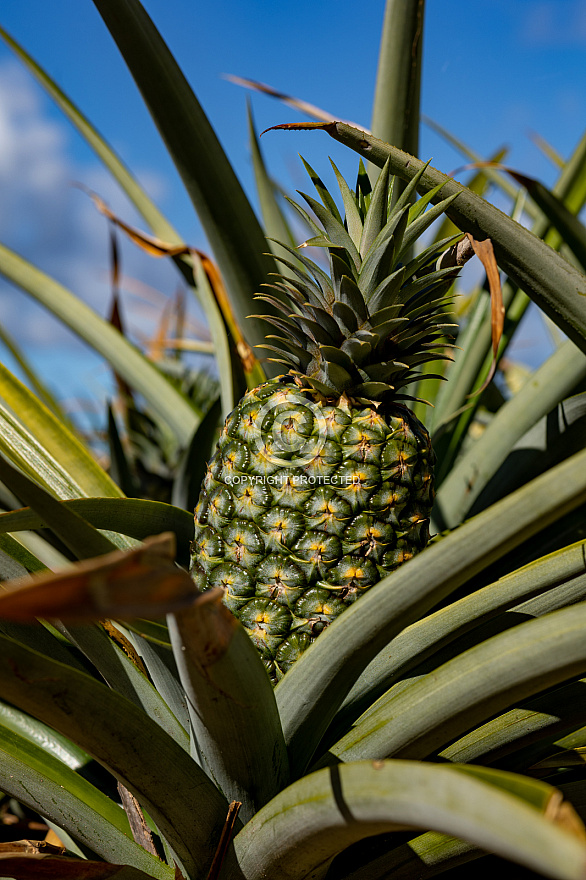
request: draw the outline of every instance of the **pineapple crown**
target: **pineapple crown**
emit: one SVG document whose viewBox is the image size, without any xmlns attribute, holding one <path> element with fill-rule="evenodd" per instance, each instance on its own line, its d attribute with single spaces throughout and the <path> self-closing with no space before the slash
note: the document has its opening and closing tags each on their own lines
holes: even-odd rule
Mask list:
<svg viewBox="0 0 586 880">
<path fill-rule="evenodd" d="M 410 204 L 426 165 L 407 185 L 394 203 L 392 195 L 395 179 L 390 177 L 388 163 L 384 166 L 372 191 L 362 162 L 356 192 L 352 191 L 332 161 L 345 209 L 344 220 L 332 196 L 314 170 L 303 160 L 322 203 L 300 192 L 322 227 L 321 229 L 303 207 L 289 200 L 316 235 L 298 247 L 314 246 L 328 248 L 330 275 L 297 250 L 279 242 L 296 260 L 278 259 L 290 271 L 271 284 L 263 285 L 276 290 L 279 296 L 263 293 L 256 296 L 284 313 L 284 317 L 261 316 L 282 332 L 266 339 L 278 341 L 278 347 L 267 343 L 261 347 L 279 355 L 269 360 L 285 365 L 303 388 L 311 388 L 330 400 L 345 395 L 365 401 L 414 400 L 407 387 L 422 378 L 420 366 L 428 361 L 451 360 L 446 335 L 454 325 L 446 322 L 452 284 L 458 270 L 453 264 L 441 268 L 438 256 L 462 236 L 458 235 L 436 242 L 414 258 L 410 256 L 413 244 L 439 215 L 444 212 L 456 196 L 451 197 L 426 210 L 441 186 Z"/>
</svg>

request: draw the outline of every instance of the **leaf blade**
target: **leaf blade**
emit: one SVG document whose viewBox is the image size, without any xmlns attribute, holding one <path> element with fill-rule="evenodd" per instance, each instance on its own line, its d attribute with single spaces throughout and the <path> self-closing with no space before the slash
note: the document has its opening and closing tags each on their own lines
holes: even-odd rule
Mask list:
<svg viewBox="0 0 586 880">
<path fill-rule="evenodd" d="M 222 603 L 222 590 L 206 591 L 194 606 L 169 617 L 169 627 L 175 658 L 191 711 L 191 721 L 202 766 L 229 800 L 237 800 L 242 804 L 241 815 L 245 822 L 288 783 L 288 764 L 285 744 L 272 686 L 255 646 L 244 629 Z"/>
<path fill-rule="evenodd" d="M 63 733 L 106 767 L 146 808 L 182 862 L 192 871 L 196 864 L 204 865 L 210 861 L 209 842 L 222 826 L 227 810 L 226 802 L 183 749 L 138 707 L 90 676 L 67 667 L 0 636 L 1 692 L 4 698 Z M 122 716 L 125 720 L 121 737 L 120 720 Z M 28 687 L 23 688 L 23 677 Z"/>
<path fill-rule="evenodd" d="M 548 863 L 554 876 L 577 879 L 583 877 L 585 849 L 583 842 L 548 821 L 537 808 L 489 784 L 450 767 L 399 761 L 348 764 L 317 772 L 291 785 L 257 815 L 233 841 L 240 869 L 247 880 L 258 880 L 262 877 L 287 876 L 293 880 L 309 876 L 322 879 L 333 856 L 354 842 L 368 836 L 407 827 L 427 827 L 457 836 L 541 871 Z"/>
</svg>

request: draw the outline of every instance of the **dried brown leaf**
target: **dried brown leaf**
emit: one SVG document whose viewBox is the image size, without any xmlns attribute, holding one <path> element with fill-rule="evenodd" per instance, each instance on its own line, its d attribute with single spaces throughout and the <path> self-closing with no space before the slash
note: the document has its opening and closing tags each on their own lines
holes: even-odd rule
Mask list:
<svg viewBox="0 0 586 880">
<path fill-rule="evenodd" d="M 552 794 L 544 814 L 546 818 L 554 824 L 563 828 L 581 841 L 586 843 L 586 829 L 582 821 L 570 803 L 564 799 L 563 793 L 556 789 Z"/>
<path fill-rule="evenodd" d="M 71 856 L 56 855 L 40 852 L 31 852 L 16 856 L 8 854 L 0 854 L 0 874 L 4 880 L 9 877 L 13 880 L 110 880 L 114 878 L 118 880 L 147 880 L 148 876 L 143 872 L 131 866 L 118 865 L 104 862 L 91 861 Z"/>
<path fill-rule="evenodd" d="M 44 841 L 24 839 L 20 840 L 4 842 L 0 843 L 0 857 L 17 854 L 22 855 L 36 855 L 40 854 L 59 855 L 64 854 L 65 848 L 61 846 L 56 846 Z"/>
<path fill-rule="evenodd" d="M 200 601 L 177 613 L 186 653 L 192 663 L 206 675 L 206 667 L 212 666 L 224 657 L 233 638 L 237 625 L 236 618 L 228 610 L 223 602 L 223 590 L 219 588 L 208 590 L 202 594 Z"/>
<path fill-rule="evenodd" d="M 319 108 L 312 104 L 281 92 L 264 83 L 250 79 L 227 74 L 224 78 L 236 84 L 267 95 L 276 98 L 296 110 L 319 120 L 327 122 L 333 122 L 337 118 L 332 114 Z M 346 124 L 366 130 L 362 126 L 346 120 Z"/>
<path fill-rule="evenodd" d="M 190 253 L 189 247 L 185 245 L 172 245 L 162 240 L 147 234 L 126 223 L 110 210 L 104 201 L 95 192 L 87 191 L 98 211 L 108 218 L 114 225 L 124 231 L 133 242 L 142 249 L 154 257 L 162 257 L 186 255 Z"/>
<path fill-rule="evenodd" d="M 29 623 L 37 618 L 58 619 L 69 622 L 83 622 L 112 618 L 128 619 L 147 616 L 154 617 L 188 607 L 193 603 L 198 594 L 194 584 L 188 573 L 174 564 L 176 549 L 176 536 L 169 532 L 147 539 L 141 547 L 130 551 L 118 551 L 78 563 L 62 572 L 46 573 L 30 578 L 15 580 L 3 585 L 5 592 L 0 595 L 0 618 Z"/>
<path fill-rule="evenodd" d="M 488 238 L 482 241 L 475 240 L 471 234 L 467 232 L 467 237 L 470 241 L 486 272 L 491 300 L 491 326 L 493 361 L 488 376 L 481 388 L 474 393 L 480 394 L 490 384 L 496 370 L 498 351 L 504 327 L 505 313 L 500 275 L 493 248 L 492 241 Z"/>
<path fill-rule="evenodd" d="M 128 638 L 109 620 L 103 620 L 102 625 L 110 637 L 124 653 L 136 668 L 148 679 L 148 671 L 142 659 Z"/>
<path fill-rule="evenodd" d="M 115 224 L 111 224 L 110 229 L 110 244 L 111 272 L 111 282 L 113 297 L 117 296 L 119 291 L 120 267 L 120 258 L 116 230 Z"/>
<path fill-rule="evenodd" d="M 123 807 L 126 813 L 134 840 L 148 852 L 157 857 L 158 855 L 152 836 L 139 803 L 132 793 L 119 782 L 117 786 Z"/>
<path fill-rule="evenodd" d="M 125 331 L 121 313 L 118 286 L 117 280 L 115 286 L 113 282 L 113 291 L 112 302 L 109 319 L 110 324 L 114 327 L 125 337 Z M 120 396 L 123 401 L 129 400 L 133 400 L 132 390 L 126 381 L 114 370 L 114 375 Z"/>
<path fill-rule="evenodd" d="M 232 801 L 229 806 L 227 817 L 217 846 L 213 861 L 206 880 L 215 880 L 219 877 L 227 849 L 231 840 L 238 813 L 242 804 L 237 801 Z"/>
<path fill-rule="evenodd" d="M 147 354 L 154 361 L 160 360 L 164 357 L 166 349 L 165 340 L 170 336 L 171 316 L 173 305 L 172 301 L 168 301 L 161 311 L 157 327 L 154 334 L 148 343 Z"/>
<path fill-rule="evenodd" d="M 258 362 L 250 346 L 246 341 L 236 319 L 220 273 L 217 267 L 207 254 L 186 245 L 173 245 L 162 240 L 149 235 L 127 224 L 111 211 L 102 199 L 95 193 L 88 191 L 97 209 L 128 236 L 135 244 L 150 255 L 156 257 L 175 257 L 196 255 L 200 260 L 212 292 L 221 311 L 225 322 L 233 338 L 245 372 L 250 374 Z"/>
<path fill-rule="evenodd" d="M 323 130 L 335 137 L 336 135 L 336 125 L 338 120 L 335 121 L 322 123 L 295 123 L 281 124 L 270 127 L 261 132 L 261 136 L 270 131 L 279 130 L 295 131 L 300 130 Z"/>
</svg>

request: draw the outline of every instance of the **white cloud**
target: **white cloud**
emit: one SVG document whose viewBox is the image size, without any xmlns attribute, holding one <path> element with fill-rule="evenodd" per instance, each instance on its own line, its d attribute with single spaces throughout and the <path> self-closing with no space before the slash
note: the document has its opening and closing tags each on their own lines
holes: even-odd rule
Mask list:
<svg viewBox="0 0 586 880">
<path fill-rule="evenodd" d="M 141 225 L 127 201 L 105 169 L 98 162 L 81 165 L 72 158 L 73 133 L 66 122 L 62 122 L 49 111 L 49 103 L 24 70 L 13 61 L 0 64 L 0 241 L 20 254 L 69 288 L 104 315 L 110 305 L 109 264 L 109 234 L 106 220 L 96 210 L 88 195 L 72 185 L 77 182 L 98 193 L 114 211 L 130 223 Z M 72 342 L 70 335 L 41 307 L 0 277 L 0 321 L 21 343 L 30 346 L 53 346 Z M 149 258 L 130 243 L 121 241 L 122 271 L 172 295 L 177 287 L 178 275 L 169 262 Z M 165 183 L 154 173 L 141 174 L 151 190 L 164 190 Z"/>
<path fill-rule="evenodd" d="M 586 0 L 537 0 L 524 5 L 521 31 L 524 42 L 534 46 L 578 46 L 586 44 Z"/>
</svg>

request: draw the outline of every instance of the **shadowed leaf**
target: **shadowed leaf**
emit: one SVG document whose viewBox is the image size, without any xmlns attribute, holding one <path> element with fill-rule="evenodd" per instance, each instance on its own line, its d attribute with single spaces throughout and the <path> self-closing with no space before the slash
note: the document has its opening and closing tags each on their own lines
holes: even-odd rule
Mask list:
<svg viewBox="0 0 586 880">
<path fill-rule="evenodd" d="M 65 509 L 76 513 L 97 529 L 109 529 L 122 535 L 141 540 L 164 531 L 174 532 L 178 543 L 177 562 L 187 568 L 189 564 L 189 544 L 193 537 L 193 516 L 184 509 L 167 503 L 136 498 L 113 498 L 93 497 L 91 498 L 80 498 L 59 502 Z M 50 524 L 50 517 L 43 517 L 28 507 L 0 514 L 0 534 L 45 528 Z"/>
<path fill-rule="evenodd" d="M 14 880 L 111 880 L 150 880 L 151 875 L 131 866 L 124 866 L 104 862 L 90 861 L 73 857 L 31 851 L 21 856 L 0 852 L 0 869 L 5 880 L 10 877 Z M 171 869 L 169 869 L 169 880 L 173 877 Z"/>
</svg>

